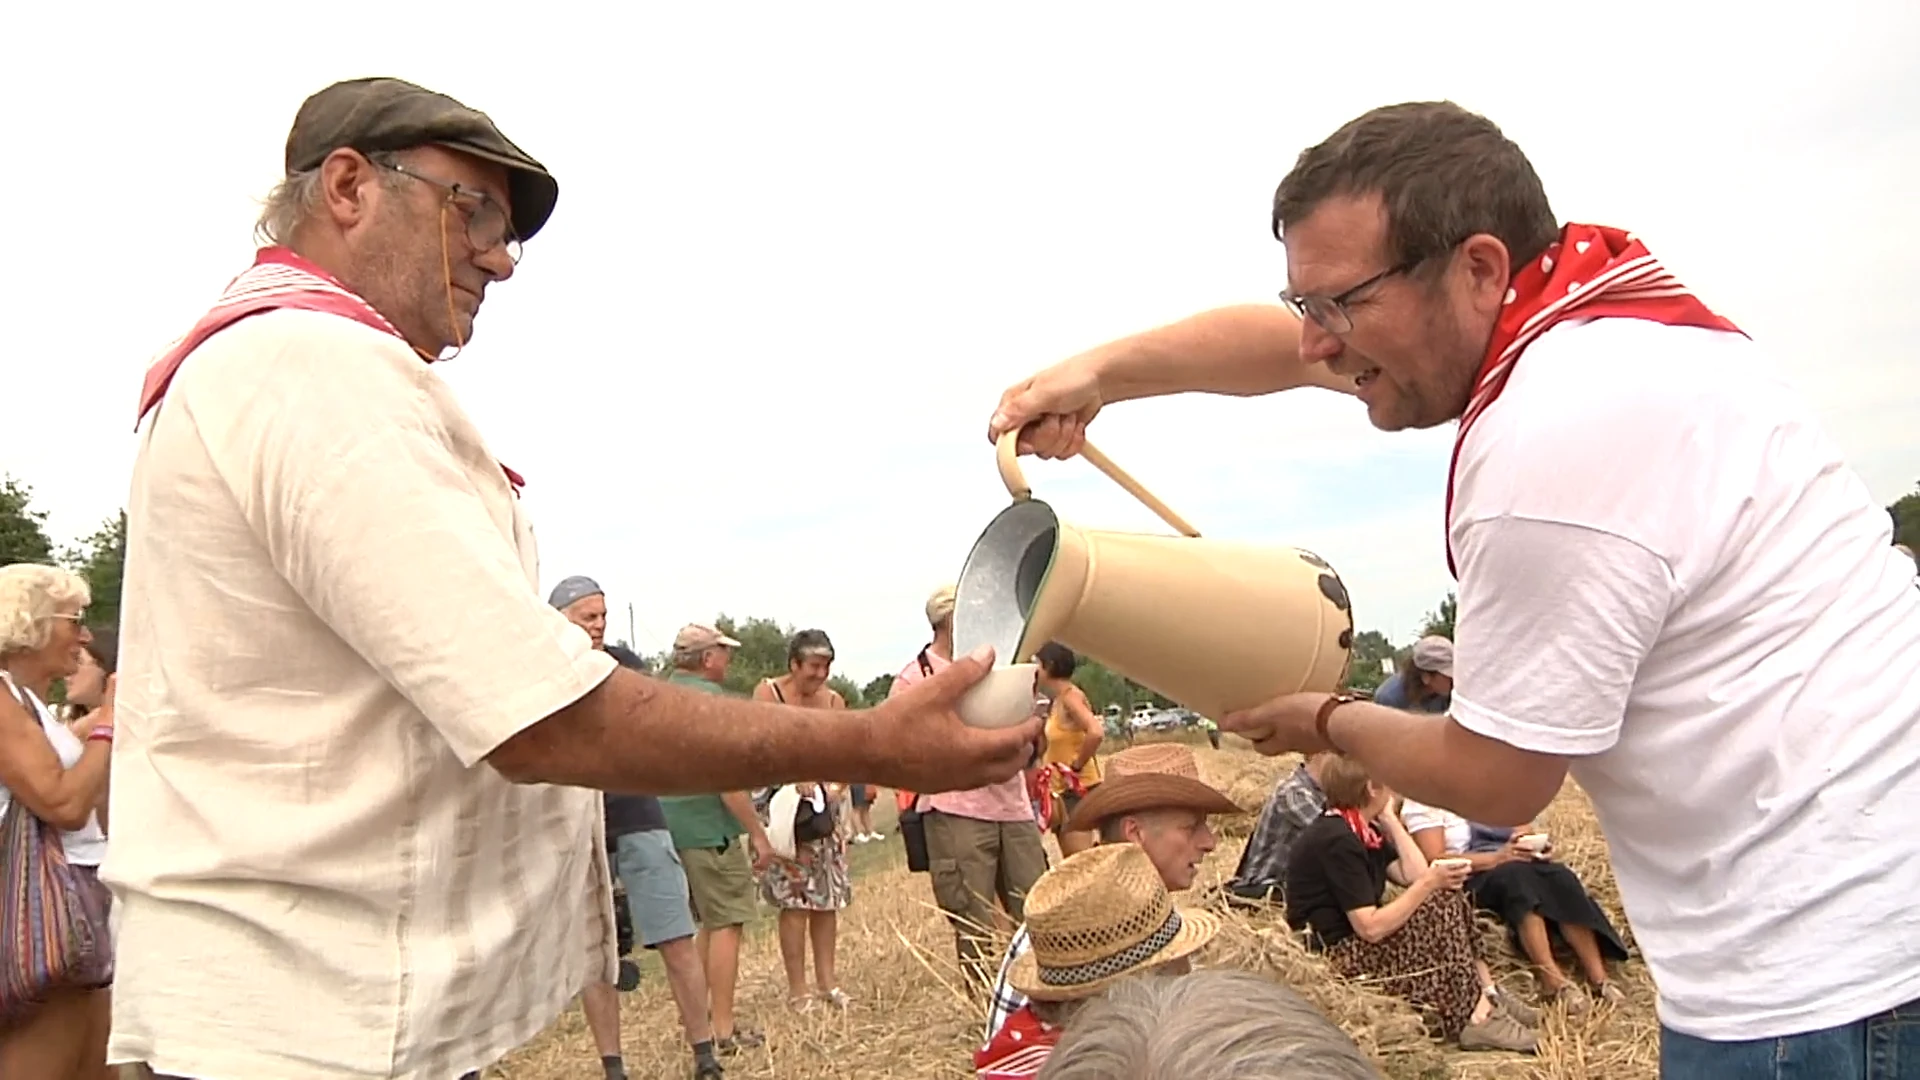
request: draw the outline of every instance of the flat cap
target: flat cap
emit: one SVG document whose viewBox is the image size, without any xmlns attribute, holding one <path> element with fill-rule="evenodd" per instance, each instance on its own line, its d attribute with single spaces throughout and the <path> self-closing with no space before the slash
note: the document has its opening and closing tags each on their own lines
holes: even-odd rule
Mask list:
<svg viewBox="0 0 1920 1080">
<path fill-rule="evenodd" d="M 558 198 L 557 180 L 535 159 L 508 139 L 487 115 L 445 95 L 396 78 L 374 77 L 336 82 L 306 99 L 297 114 L 286 143 L 285 167 L 288 175 L 315 168 L 333 151 L 346 147 L 365 153 L 391 152 L 429 144 L 443 145 L 503 166 L 509 170 L 509 200 L 514 234 L 522 240 L 531 239 L 550 218 Z"/>
</svg>

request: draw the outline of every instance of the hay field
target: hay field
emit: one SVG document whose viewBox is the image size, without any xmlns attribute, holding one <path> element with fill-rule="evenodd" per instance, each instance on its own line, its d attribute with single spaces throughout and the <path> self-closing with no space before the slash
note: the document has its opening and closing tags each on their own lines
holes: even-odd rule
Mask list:
<svg viewBox="0 0 1920 1080">
<path fill-rule="evenodd" d="M 925 876 L 907 873 L 886 797 L 875 810 L 890 835 L 888 842 L 854 846 L 855 900 L 841 916 L 839 970 L 854 1005 L 845 1014 L 795 1014 L 785 1007 L 784 977 L 770 918 L 752 930 L 742 953 L 738 1013 L 767 1034 L 767 1045 L 726 1060 L 730 1080 L 822 1080 L 892 1078 L 971 1080 L 971 1053 L 981 1038 L 985 1007 L 963 995 L 950 932 L 933 904 Z M 1548 1012 L 1539 1056 L 1461 1053 L 1427 1039 L 1414 1012 L 1399 1001 L 1339 982 L 1290 935 L 1278 912 L 1249 914 L 1222 904 L 1218 885 L 1231 875 L 1252 822 L 1252 814 L 1225 822 L 1221 844 L 1182 903 L 1203 903 L 1224 914 L 1224 930 L 1199 963 L 1262 971 L 1299 989 L 1346 1029 L 1392 1080 L 1523 1080 L 1633 1080 L 1656 1077 L 1657 1035 L 1651 983 L 1639 959 L 1629 960 L 1614 976 L 1631 1000 L 1622 1010 L 1600 1008 L 1578 1021 Z M 665 1080 L 689 1075 L 690 1063 L 664 977 L 649 956 L 642 985 L 623 999 L 623 1045 L 633 1080 Z M 1583 792 L 1570 783 L 1545 816 L 1560 858 L 1579 874 L 1624 934 L 1628 933 L 1601 836 Z M 591 1039 L 576 1006 L 526 1048 L 485 1074 L 494 1080 L 595 1080 L 601 1073 Z M 1230 736 L 1220 752 L 1199 741 L 1196 750 L 1208 780 L 1254 812 L 1291 759 L 1264 759 Z M 1483 935 L 1483 949 L 1502 982 L 1526 994 L 1533 989 L 1526 967 L 1497 928 Z"/>
</svg>

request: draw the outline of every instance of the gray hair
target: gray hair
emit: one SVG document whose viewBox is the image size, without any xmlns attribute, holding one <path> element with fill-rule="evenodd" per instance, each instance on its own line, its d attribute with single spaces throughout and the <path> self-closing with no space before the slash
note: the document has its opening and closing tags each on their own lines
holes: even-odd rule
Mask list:
<svg viewBox="0 0 1920 1080">
<path fill-rule="evenodd" d="M 257 240 L 280 245 L 289 244 L 297 228 L 320 209 L 323 197 L 321 169 L 316 167 L 288 174 L 273 187 L 263 201 L 255 232 Z M 389 190 L 397 188 L 404 178 L 401 174 L 384 169 L 379 171 L 380 183 Z M 369 158 L 378 162 L 398 161 L 398 154 L 380 154 Z"/>
<path fill-rule="evenodd" d="M 1118 983 L 1074 1016 L 1037 1080 L 1269 1080 L 1276 1077 L 1311 1077 L 1317 1080 L 1380 1080 L 1380 1074 L 1345 1034 L 1298 993 L 1271 980 L 1245 972 L 1214 970 L 1178 977 L 1136 977 Z"/>
<path fill-rule="evenodd" d="M 81 609 L 91 602 L 90 589 L 84 579 L 62 568 L 41 564 L 21 563 L 0 567 L 0 656 L 34 651 L 45 647 L 51 638 L 54 618 L 62 608 Z"/>
</svg>

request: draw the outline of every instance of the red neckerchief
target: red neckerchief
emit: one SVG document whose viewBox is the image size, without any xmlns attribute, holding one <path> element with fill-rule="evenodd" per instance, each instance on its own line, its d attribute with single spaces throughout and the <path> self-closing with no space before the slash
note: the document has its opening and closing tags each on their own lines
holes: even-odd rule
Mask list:
<svg viewBox="0 0 1920 1080">
<path fill-rule="evenodd" d="M 279 309 L 314 311 L 346 318 L 404 341 L 404 337 L 367 302 L 321 268 L 284 247 L 272 246 L 257 250 L 255 264 L 232 281 L 218 301 L 187 334 L 176 342 L 147 370 L 138 405 L 135 428 L 157 406 L 185 358 L 217 332 L 248 316 Z M 525 483 L 525 479 L 504 464 L 500 466 L 517 495 Z M 435 358 L 420 354 L 430 364 Z"/>
<path fill-rule="evenodd" d="M 1048 763 L 1032 773 L 1029 782 L 1030 798 L 1038 804 L 1040 821 L 1052 822 L 1055 795 L 1052 791 L 1052 779 L 1059 778 L 1067 788 L 1080 798 L 1086 796 L 1086 787 L 1080 777 L 1063 763 Z"/>
<path fill-rule="evenodd" d="M 985 1047 L 975 1052 L 974 1059 L 977 1080 L 1024 1080 L 1038 1075 L 1059 1038 L 1062 1030 L 1040 1020 L 1027 1004 L 1013 1012 Z"/>
<path fill-rule="evenodd" d="M 1384 840 L 1380 834 L 1358 809 L 1340 809 L 1338 814 L 1368 850 L 1378 850 L 1383 846 Z"/>
<path fill-rule="evenodd" d="M 1616 228 L 1570 223 L 1564 227 L 1560 239 L 1513 275 L 1503 309 L 1485 354 L 1471 399 L 1460 422 L 1449 471 L 1446 508 L 1448 570 L 1457 577 L 1451 544 L 1451 519 L 1460 450 L 1474 422 L 1500 396 L 1521 354 L 1538 336 L 1563 319 L 1636 318 L 1674 326 L 1688 326 L 1743 333 L 1734 323 L 1714 313 L 1692 294 L 1632 235 Z"/>
</svg>

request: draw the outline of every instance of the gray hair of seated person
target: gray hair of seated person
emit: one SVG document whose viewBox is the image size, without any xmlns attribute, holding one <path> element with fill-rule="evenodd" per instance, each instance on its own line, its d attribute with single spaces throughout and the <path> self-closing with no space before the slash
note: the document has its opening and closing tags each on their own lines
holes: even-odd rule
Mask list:
<svg viewBox="0 0 1920 1080">
<path fill-rule="evenodd" d="M 1111 987 L 1102 998 L 1089 1002 L 1074 1015 L 1036 1080 L 1271 1080 L 1296 1077 L 1317 1080 L 1380 1080 L 1380 1074 L 1346 1035 L 1310 1003 L 1288 987 L 1250 973 L 1214 970 L 1178 977 L 1128 979 Z"/>
</svg>

